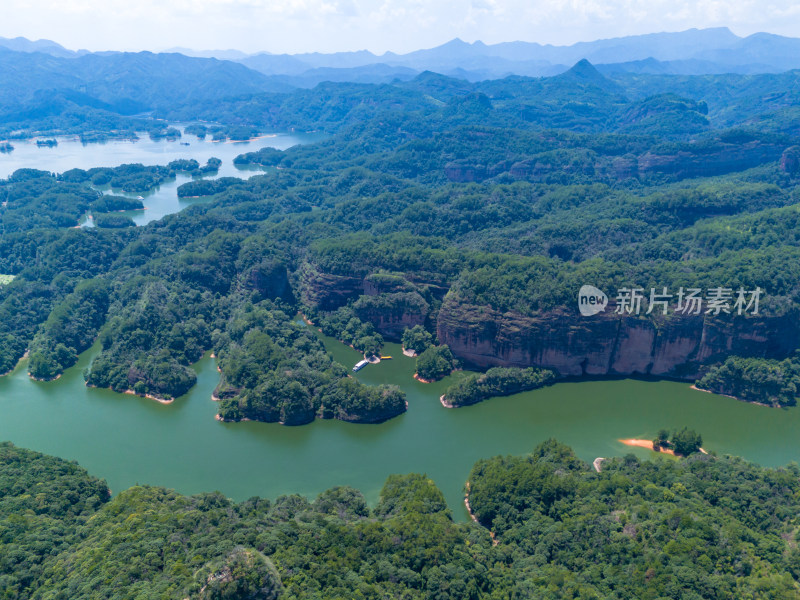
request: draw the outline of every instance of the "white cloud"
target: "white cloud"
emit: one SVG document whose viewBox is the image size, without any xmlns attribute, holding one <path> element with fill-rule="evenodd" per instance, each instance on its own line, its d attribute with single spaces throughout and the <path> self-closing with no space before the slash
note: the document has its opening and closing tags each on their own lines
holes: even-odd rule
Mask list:
<svg viewBox="0 0 800 600">
<path fill-rule="evenodd" d="M 3 0 L 0 35 L 8 37 L 50 38 L 72 48 L 109 49 L 159 49 L 178 45 L 199 48 L 238 48 L 248 51 L 268 50 L 274 52 L 327 51 L 360 49 L 404 51 L 434 46 L 458 36 L 468 41 L 480 39 L 488 43 L 515 40 L 568 44 L 578 41 L 657 31 L 675 31 L 695 27 L 728 26 L 739 35 L 765 31 L 797 36 L 800 31 L 800 5 L 794 0 L 694 0 L 279 0 Z"/>
</svg>

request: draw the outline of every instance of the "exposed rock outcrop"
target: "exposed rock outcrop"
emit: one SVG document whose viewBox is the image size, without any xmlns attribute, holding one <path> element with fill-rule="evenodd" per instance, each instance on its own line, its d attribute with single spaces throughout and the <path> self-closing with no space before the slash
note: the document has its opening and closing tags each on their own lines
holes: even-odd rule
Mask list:
<svg viewBox="0 0 800 600">
<path fill-rule="evenodd" d="M 354 300 L 364 293 L 364 281 L 362 277 L 336 275 L 322 272 L 309 263 L 305 263 L 300 270 L 299 290 L 302 301 L 309 306 L 313 306 L 322 311 L 333 311 L 347 304 L 349 300 Z"/>
<path fill-rule="evenodd" d="M 374 273 L 364 277 L 337 275 L 322 272 L 310 263 L 305 263 L 300 272 L 300 295 L 305 304 L 324 312 L 333 311 L 351 302 L 356 315 L 363 321 L 372 323 L 378 332 L 392 340 L 399 341 L 404 329 L 425 323 L 430 311 L 430 304 L 422 294 L 426 294 L 428 298 L 442 298 L 447 290 L 437 284 L 414 283 L 398 275 L 387 273 Z"/>
<path fill-rule="evenodd" d="M 507 162 L 503 162 L 493 165 L 488 165 L 474 164 L 467 162 L 450 162 L 445 167 L 445 175 L 451 181 L 464 183 L 469 182 L 477 182 L 494 177 L 509 170 L 511 163 Z"/>
<path fill-rule="evenodd" d="M 800 174 L 800 146 L 793 146 L 786 149 L 781 156 L 781 168 L 784 172 L 792 174 Z"/>
<path fill-rule="evenodd" d="M 250 271 L 246 284 L 249 288 L 257 291 L 265 297 L 272 300 L 279 298 L 290 302 L 294 301 L 292 290 L 289 282 L 288 273 L 285 265 L 272 261 L 264 261 Z"/>
<path fill-rule="evenodd" d="M 597 179 L 610 182 L 634 177 L 643 178 L 662 176 L 677 180 L 688 178 L 714 176 L 743 170 L 781 159 L 783 170 L 795 169 L 800 159 L 800 150 L 796 155 L 783 145 L 755 140 L 742 143 L 714 143 L 707 147 L 699 144 L 695 147 L 688 145 L 683 149 L 672 152 L 648 152 L 639 156 L 627 155 L 621 157 L 595 156 L 589 152 L 574 150 L 567 151 L 559 150 L 539 154 L 513 163 L 503 162 L 490 166 L 474 163 L 467 160 L 447 164 L 444 170 L 447 178 L 455 182 L 479 182 L 506 173 L 515 179 L 530 181 L 546 181 L 556 175 L 592 176 Z"/>
<path fill-rule="evenodd" d="M 430 309 L 429 305 L 418 292 L 408 292 L 386 293 L 378 295 L 363 295 L 352 305 L 357 315 L 362 321 L 370 321 L 381 334 L 395 340 L 399 340 L 403 333 L 404 329 L 424 324 Z"/>
<path fill-rule="evenodd" d="M 730 144 L 710 152 L 696 152 L 682 151 L 672 154 L 646 153 L 638 158 L 638 176 L 643 177 L 654 175 L 671 175 L 678 179 L 713 176 L 744 170 L 779 159 L 785 147 L 774 144 L 767 144 L 754 141 L 743 144 Z"/>
<path fill-rule="evenodd" d="M 457 357 L 479 367 L 502 366 L 526 367 L 531 366 L 553 369 L 563 376 L 638 374 L 664 376 L 692 380 L 701 375 L 704 365 L 732 354 L 744 356 L 784 357 L 800 346 L 800 333 L 797 316 L 736 318 L 672 315 L 655 319 L 613 314 L 613 304 L 603 313 L 589 317 L 564 309 L 530 317 L 510 312 L 501 313 L 488 307 L 461 303 L 453 296 L 447 296 L 438 316 L 438 334 L 440 342 L 449 346 Z"/>
</svg>

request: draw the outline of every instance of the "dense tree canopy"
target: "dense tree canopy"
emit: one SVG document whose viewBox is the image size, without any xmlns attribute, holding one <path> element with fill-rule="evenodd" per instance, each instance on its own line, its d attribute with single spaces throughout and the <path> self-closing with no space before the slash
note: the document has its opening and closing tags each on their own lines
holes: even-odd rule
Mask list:
<svg viewBox="0 0 800 600">
<path fill-rule="evenodd" d="M 712 600 L 747 598 L 790 599 L 800 592 L 796 538 L 800 473 L 795 465 L 782 469 L 765 469 L 735 458 L 697 455 L 687 459 L 641 462 L 632 456 L 606 461 L 598 475 L 560 443 L 548 440 L 523 457 L 498 457 L 477 462 L 469 478 L 468 498 L 476 522 L 455 523 L 440 491 L 427 475 L 390 475 L 374 508 L 370 508 L 359 491 L 341 486 L 322 493 L 312 502 L 298 495 L 236 503 L 215 492 L 188 497 L 157 487 L 135 487 L 110 497 L 107 486 L 72 463 L 0 444 L 0 593 L 7 598 L 109 598 L 118 595 L 169 598 L 255 598 L 292 599 L 379 598 L 447 600 L 510 598 L 634 598 L 688 597 Z"/>
</svg>

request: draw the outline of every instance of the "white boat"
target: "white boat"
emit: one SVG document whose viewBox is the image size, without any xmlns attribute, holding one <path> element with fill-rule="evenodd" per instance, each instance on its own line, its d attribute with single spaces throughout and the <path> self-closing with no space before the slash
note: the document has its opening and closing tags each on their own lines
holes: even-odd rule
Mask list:
<svg viewBox="0 0 800 600">
<path fill-rule="evenodd" d="M 364 367 L 369 364 L 369 360 L 364 359 L 360 361 L 353 367 L 352 371 L 356 372 L 363 368 Z"/>
</svg>

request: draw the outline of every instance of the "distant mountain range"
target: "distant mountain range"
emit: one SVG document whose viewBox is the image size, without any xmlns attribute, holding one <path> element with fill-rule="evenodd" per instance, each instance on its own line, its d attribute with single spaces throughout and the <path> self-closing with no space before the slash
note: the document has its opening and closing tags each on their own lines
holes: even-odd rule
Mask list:
<svg viewBox="0 0 800 600">
<path fill-rule="evenodd" d="M 478 41 L 469 44 L 457 38 L 438 47 L 401 54 L 389 52 L 379 55 L 366 51 L 330 53 L 279 54 L 261 53 L 248 55 L 237 50 L 196 51 L 184 48 L 172 48 L 166 52 L 192 57 L 237 62 L 272 79 L 271 89 L 310 88 L 323 81 L 371 83 L 386 83 L 396 80 L 407 81 L 426 70 L 470 81 L 502 78 L 511 75 L 534 76 L 552 76 L 563 72 L 582 59 L 588 60 L 603 72 L 618 72 L 691 75 L 733 73 L 745 74 L 782 72 L 800 67 L 800 39 L 762 33 L 740 38 L 726 28 L 710 28 L 671 33 L 657 33 L 578 43 L 570 46 L 557 46 L 518 41 L 488 45 Z M 0 46 L 19 52 L 38 52 L 61 58 L 80 58 L 88 51 L 73 52 L 50 40 L 30 41 L 24 38 L 0 39 Z"/>
<path fill-rule="evenodd" d="M 50 54 L 51 46 L 36 41 L 37 50 L 16 51 L 0 47 L 0 123 L 19 122 L 61 115 L 74 109 L 104 111 L 120 115 L 158 112 L 187 104 L 202 105 L 225 97 L 290 91 L 295 89 L 240 64 L 220 60 L 188 57 L 180 54 L 126 53 L 89 53 L 69 58 Z"/>
<path fill-rule="evenodd" d="M 47 40 L 0 39 L 0 132 L 17 136 L 20 131 L 127 131 L 153 123 L 151 118 L 171 120 L 199 120 L 273 130 L 335 130 L 343 125 L 362 122 L 365 111 L 445 111 L 452 119 L 499 126 L 536 126 L 586 131 L 613 130 L 686 136 L 715 127 L 745 124 L 775 129 L 798 121 L 798 85 L 800 61 L 800 40 L 762 34 L 740 39 L 725 28 L 621 38 L 559 48 L 519 42 L 490 46 L 456 40 L 437 48 L 398 55 L 388 53 L 378 57 L 366 51 L 334 54 L 254 55 L 228 60 L 177 53 L 125 52 L 73 52 Z M 720 74 L 725 63 L 745 54 L 751 59 L 728 68 L 745 72 Z M 554 61 L 570 61 L 585 54 L 568 67 Z M 235 58 L 233 51 L 217 52 Z"/>
</svg>

